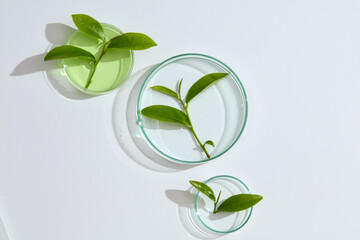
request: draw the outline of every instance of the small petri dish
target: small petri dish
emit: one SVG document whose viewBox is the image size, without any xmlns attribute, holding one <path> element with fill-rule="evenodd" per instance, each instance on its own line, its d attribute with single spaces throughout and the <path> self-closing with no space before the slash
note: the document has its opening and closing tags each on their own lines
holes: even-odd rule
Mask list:
<svg viewBox="0 0 360 240">
<path fill-rule="evenodd" d="M 138 99 L 137 110 L 137 116 L 139 125 L 142 133 L 148 144 L 153 150 L 166 159 L 175 162 L 183 164 L 194 164 L 207 162 L 217 158 L 225 153 L 234 145 L 241 135 L 246 124 L 248 108 L 246 94 L 243 86 L 236 74 L 226 65 L 215 58 L 201 54 L 190 53 L 176 56 L 162 62 L 147 76 L 141 88 Z M 215 143 L 215 147 L 206 146 L 211 158 L 208 158 L 196 141 L 189 129 L 178 124 L 164 122 L 146 117 L 141 114 L 141 110 L 152 105 L 167 105 L 183 111 L 184 110 L 176 99 L 154 90 L 150 87 L 160 85 L 165 86 L 173 90 L 177 89 L 180 79 L 183 79 L 181 89 L 182 96 L 185 97 L 188 90 L 196 81 L 205 75 L 213 72 L 222 72 L 230 74 L 215 83 L 195 97 L 188 105 L 188 110 L 195 132 L 202 143 L 210 140 Z"/>
<path fill-rule="evenodd" d="M 133 64 L 133 60 L 134 60 L 132 51 L 116 49 L 109 49 L 100 61 L 93 76 L 92 81 L 88 88 L 85 87 L 92 68 L 91 64 L 88 60 L 81 58 L 71 58 L 62 60 L 62 64 L 64 68 L 66 77 L 73 86 L 79 90 L 86 93 L 96 95 L 104 94 L 120 87 L 128 78 L 132 72 Z M 93 37 L 91 37 L 77 30 L 71 35 L 66 44 L 82 48 L 92 53 L 98 59 L 102 50 L 102 41 Z M 102 23 L 103 29 L 104 29 L 107 41 L 114 37 L 122 34 L 122 32 L 117 28 L 109 24 Z"/>
<path fill-rule="evenodd" d="M 200 223 L 207 229 L 217 233 L 230 233 L 238 230 L 244 226 L 248 221 L 251 215 L 252 211 L 252 207 L 248 209 L 239 212 L 231 213 L 220 212 L 213 214 L 214 205 L 212 201 L 201 193 L 198 190 L 195 199 L 194 207 L 195 213 Z M 233 195 L 245 193 L 250 195 L 250 192 L 246 185 L 240 180 L 232 176 L 226 175 L 220 175 L 209 179 L 204 182 L 214 190 L 215 196 L 219 196 L 218 195 L 221 189 L 221 194 L 220 199 L 226 199 Z"/>
</svg>

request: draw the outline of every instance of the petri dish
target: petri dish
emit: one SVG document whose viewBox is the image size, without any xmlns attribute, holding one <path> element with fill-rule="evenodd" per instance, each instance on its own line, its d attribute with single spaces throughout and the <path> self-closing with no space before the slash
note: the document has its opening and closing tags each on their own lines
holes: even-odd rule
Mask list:
<svg viewBox="0 0 360 240">
<path fill-rule="evenodd" d="M 248 221 L 251 215 L 252 211 L 252 207 L 242 211 L 233 213 L 221 212 L 214 214 L 212 213 L 214 206 L 213 202 L 207 197 L 198 191 L 197 192 L 194 205 L 195 205 L 194 211 L 200 223 L 209 230 L 218 233 L 228 233 L 236 231 L 243 227 Z M 243 193 L 250 194 L 250 192 L 246 185 L 240 180 L 232 176 L 226 175 L 220 175 L 209 179 L 204 182 L 214 190 L 215 196 L 217 196 L 221 189 L 221 195 L 220 199 L 226 199 L 234 195 Z M 199 204 L 200 200 L 202 204 Z"/>
<path fill-rule="evenodd" d="M 96 95 L 104 94 L 120 87 L 129 77 L 132 71 L 134 58 L 131 50 L 109 49 L 100 61 L 94 74 L 92 82 L 88 88 L 85 87 L 92 68 L 91 64 L 88 60 L 81 58 L 71 58 L 62 60 L 62 64 L 64 68 L 66 77 L 73 86 L 79 90 L 86 93 Z M 102 42 L 98 39 L 89 36 L 77 30 L 71 35 L 66 44 L 82 48 L 92 53 L 98 59 L 102 50 Z M 109 24 L 102 23 L 103 28 L 106 36 L 106 41 L 114 37 L 122 34 L 122 32 L 116 27 Z"/>
<path fill-rule="evenodd" d="M 236 74 L 225 64 L 213 57 L 201 54 L 191 53 L 175 56 L 166 60 L 155 67 L 145 80 L 140 90 L 137 106 L 137 116 L 139 125 L 145 140 L 152 149 L 167 160 L 183 164 L 193 164 L 204 163 L 217 158 L 225 153 L 234 145 L 241 135 L 246 124 L 248 108 L 246 94 L 243 86 Z M 154 86 L 161 85 L 169 88 L 173 90 L 177 89 L 180 79 L 183 79 L 181 89 L 182 96 L 184 97 L 191 86 L 199 79 L 205 75 L 213 72 L 222 72 L 230 74 L 218 81 L 192 99 L 188 106 L 188 110 L 195 132 L 202 143 L 210 140 L 214 142 L 215 146 L 205 145 L 211 157 L 209 159 L 201 148 L 188 128 L 178 124 L 164 122 L 146 117 L 141 114 L 141 110 L 152 105 L 165 105 L 173 107 L 183 111 L 182 107 L 177 99 L 151 89 Z"/>
</svg>

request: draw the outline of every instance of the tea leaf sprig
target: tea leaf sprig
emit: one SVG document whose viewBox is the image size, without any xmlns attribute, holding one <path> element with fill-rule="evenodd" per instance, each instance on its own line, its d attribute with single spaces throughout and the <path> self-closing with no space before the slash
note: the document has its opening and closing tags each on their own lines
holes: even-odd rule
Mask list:
<svg viewBox="0 0 360 240">
<path fill-rule="evenodd" d="M 214 141 L 208 140 L 202 143 L 198 137 L 195 131 L 189 115 L 188 109 L 190 101 L 200 93 L 209 87 L 217 81 L 227 76 L 229 73 L 211 73 L 202 77 L 193 84 L 188 91 L 185 98 L 184 102 L 181 95 L 181 87 L 183 79 L 180 80 L 178 87 L 176 92 L 164 86 L 156 86 L 150 87 L 154 90 L 162 93 L 174 98 L 178 100 L 178 101 L 182 107 L 183 111 L 170 106 L 162 105 L 155 105 L 149 106 L 141 110 L 141 114 L 147 117 L 155 119 L 161 121 L 175 123 L 180 124 L 188 128 L 191 132 L 202 149 L 208 158 L 211 158 L 206 148 L 206 144 L 215 147 Z"/>
<path fill-rule="evenodd" d="M 60 59 L 64 59 L 78 57 L 84 58 L 89 60 L 91 68 L 85 87 L 87 89 L 90 85 L 95 72 L 98 65 L 103 56 L 111 49 L 136 50 L 144 50 L 158 45 L 151 38 L 146 35 L 142 33 L 132 33 L 134 32 L 125 33 L 108 40 L 104 30 L 102 26 L 98 21 L 91 17 L 85 14 L 73 14 L 72 19 L 74 23 L 77 27 L 79 31 L 93 38 L 97 38 L 100 43 L 99 48 L 100 46 L 101 50 L 99 57 L 97 58 L 91 53 L 81 48 L 69 45 L 64 45 L 56 47 L 49 51 L 44 58 L 44 62 L 45 61 Z"/>
<path fill-rule="evenodd" d="M 264 198 L 260 195 L 252 194 L 240 194 L 234 195 L 228 198 L 221 203 L 219 207 L 217 207 L 217 203 L 218 204 L 220 199 L 221 191 L 219 193 L 217 198 L 215 198 L 215 195 L 213 190 L 206 184 L 205 183 L 191 180 L 192 181 L 189 181 L 191 185 L 213 201 L 214 205 L 213 212 L 215 214 L 218 212 L 236 212 L 240 211 L 245 210 L 252 207 Z"/>
</svg>

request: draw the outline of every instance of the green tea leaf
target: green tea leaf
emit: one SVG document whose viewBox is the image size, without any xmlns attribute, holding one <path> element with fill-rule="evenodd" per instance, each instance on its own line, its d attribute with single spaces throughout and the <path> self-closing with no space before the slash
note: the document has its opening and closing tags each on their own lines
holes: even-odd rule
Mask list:
<svg viewBox="0 0 360 240">
<path fill-rule="evenodd" d="M 186 96 L 186 103 L 189 103 L 194 97 L 220 79 L 225 77 L 229 74 L 227 73 L 212 73 L 206 75 L 201 78 L 191 86 Z"/>
<path fill-rule="evenodd" d="M 216 204 L 217 203 L 219 202 L 222 191 L 220 190 L 219 194 L 216 200 Z"/>
<path fill-rule="evenodd" d="M 235 212 L 244 210 L 249 208 L 255 205 L 260 201 L 264 198 L 263 197 L 259 195 L 251 194 L 239 194 L 230 197 L 223 202 L 222 203 L 215 212 Z"/>
<path fill-rule="evenodd" d="M 185 113 L 175 108 L 169 106 L 161 105 L 152 105 L 141 110 L 141 112 L 144 116 L 155 119 L 160 121 L 176 123 L 183 125 L 189 128 L 191 126 L 188 118 Z"/>
<path fill-rule="evenodd" d="M 202 182 L 194 181 L 189 181 L 191 185 L 197 189 L 208 197 L 214 202 L 216 202 L 216 198 L 214 193 L 212 189 L 206 184 Z"/>
<path fill-rule="evenodd" d="M 110 40 L 110 45 L 109 43 L 108 48 L 114 48 L 128 50 L 142 50 L 157 46 L 157 45 L 151 38 L 144 34 L 140 33 L 135 33 L 131 32 L 129 33 L 125 33 L 119 36 L 115 37 Z"/>
<path fill-rule="evenodd" d="M 215 145 L 213 141 L 209 140 L 205 142 L 204 145 L 205 146 L 207 144 L 213 146 L 211 147 L 215 147 Z"/>
<path fill-rule="evenodd" d="M 101 25 L 98 21 L 91 17 L 85 14 L 73 14 L 72 17 L 74 23 L 81 32 L 90 36 L 98 38 L 103 40 L 105 37 L 105 33 L 102 26 Z"/>
<path fill-rule="evenodd" d="M 178 97 L 177 93 L 170 89 L 166 87 L 162 86 L 155 86 L 151 87 L 152 89 L 157 91 L 168 95 L 173 97 L 178 98 Z"/>
<path fill-rule="evenodd" d="M 180 98 L 181 95 L 181 87 L 183 79 L 182 77 L 181 79 L 178 86 L 178 92 Z"/>
<path fill-rule="evenodd" d="M 80 57 L 87 58 L 93 61 L 95 61 L 96 60 L 94 56 L 89 52 L 85 50 L 84 49 L 69 45 L 64 45 L 62 46 L 56 47 L 49 51 L 44 58 L 44 61 L 46 61 L 58 59 L 63 59 L 76 57 Z"/>
</svg>

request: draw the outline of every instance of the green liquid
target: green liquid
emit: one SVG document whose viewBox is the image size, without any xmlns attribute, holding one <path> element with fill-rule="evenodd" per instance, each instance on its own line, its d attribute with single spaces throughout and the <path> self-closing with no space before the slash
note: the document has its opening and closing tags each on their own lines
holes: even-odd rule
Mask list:
<svg viewBox="0 0 360 240">
<path fill-rule="evenodd" d="M 120 86 L 127 78 L 131 73 L 133 61 L 132 51 L 115 49 L 108 49 L 105 55 L 101 59 L 92 78 L 92 82 L 87 89 L 85 87 L 92 68 L 89 60 L 78 58 L 67 59 L 63 60 L 65 71 L 71 83 L 77 88 L 82 91 L 93 94 L 101 94 L 112 90 Z M 67 44 L 76 46 L 84 49 L 90 52 L 98 59 L 101 53 L 102 47 L 102 41 L 84 34 L 77 30 L 70 38 Z M 113 37 L 123 34 L 117 29 L 110 25 L 102 24 L 105 32 L 107 41 Z"/>
</svg>

